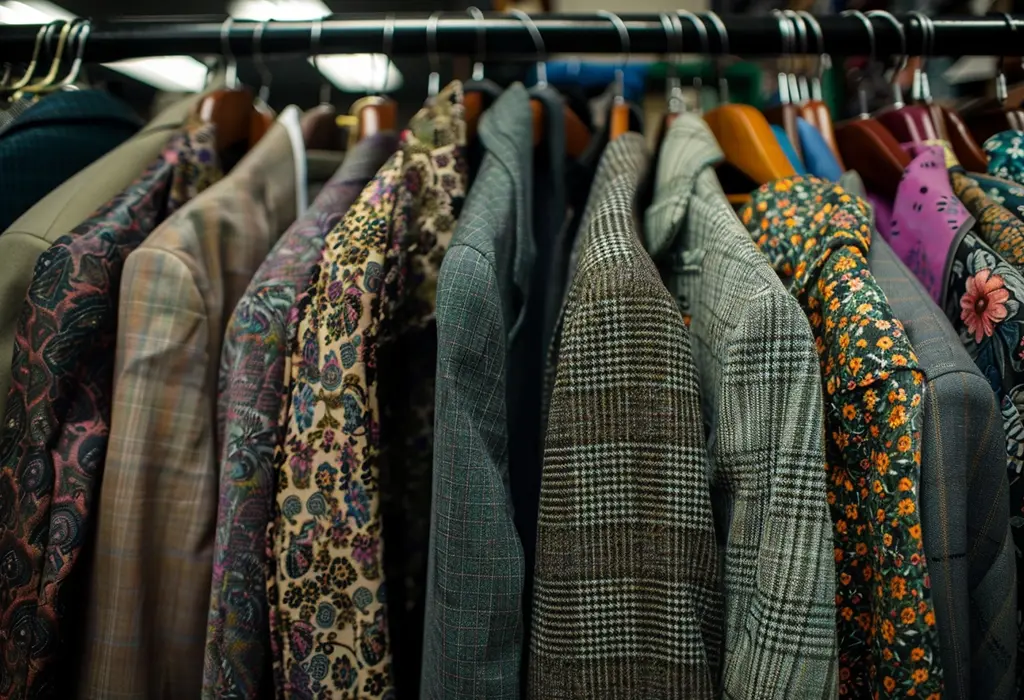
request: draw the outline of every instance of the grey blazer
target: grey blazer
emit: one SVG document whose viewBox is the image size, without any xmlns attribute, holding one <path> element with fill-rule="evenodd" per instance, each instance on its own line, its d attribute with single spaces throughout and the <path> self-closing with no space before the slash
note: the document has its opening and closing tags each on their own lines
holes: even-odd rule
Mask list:
<svg viewBox="0 0 1024 700">
<path fill-rule="evenodd" d="M 602 698 L 705 699 L 716 697 L 714 664 L 721 633 L 722 603 L 696 372 L 690 352 L 689 335 L 676 305 L 637 236 L 633 202 L 649 161 L 641 134 L 626 133 L 608 145 L 602 158 L 581 228 L 578 259 L 560 322 L 559 344 L 553 353 L 554 381 L 546 439 L 539 514 L 536 577 L 528 676 L 528 697 L 565 700 Z"/>
<path fill-rule="evenodd" d="M 724 155 L 706 123 L 696 115 L 679 115 L 665 136 L 657 169 L 654 202 L 646 214 L 646 243 L 671 291 L 689 318 L 694 358 L 700 378 L 718 536 L 723 547 L 727 612 L 722 687 L 726 698 L 832 698 L 837 690 L 837 649 L 832 524 L 827 503 L 821 378 L 811 331 L 803 311 L 781 282 L 730 206 L 713 170 Z"/>
<path fill-rule="evenodd" d="M 515 527 L 509 480 L 509 443 L 513 438 L 506 398 L 517 386 L 508 379 L 513 365 L 522 361 L 513 352 L 525 305 L 534 255 L 530 203 L 533 146 L 529 96 L 521 84 L 511 86 L 480 119 L 479 138 L 485 152 L 439 274 L 436 311 L 438 342 L 432 512 L 420 698 L 519 700 L 520 672 L 523 633 L 522 598 L 525 571 L 523 549 Z"/>
</svg>

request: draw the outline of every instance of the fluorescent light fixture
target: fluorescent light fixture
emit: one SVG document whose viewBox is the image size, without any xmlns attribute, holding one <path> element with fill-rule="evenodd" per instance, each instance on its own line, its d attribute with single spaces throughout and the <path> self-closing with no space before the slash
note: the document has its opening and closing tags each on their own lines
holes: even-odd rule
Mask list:
<svg viewBox="0 0 1024 700">
<path fill-rule="evenodd" d="M 330 15 L 331 11 L 328 6 L 319 0 L 234 0 L 229 4 L 228 11 L 229 15 L 237 19 L 260 21 L 278 20 L 283 21 L 298 21 L 319 19 Z"/>
<path fill-rule="evenodd" d="M 317 58 L 315 64 L 312 56 L 308 60 L 311 65 L 318 66 L 321 73 L 341 91 L 358 93 L 362 92 L 383 93 L 399 89 L 403 83 L 403 76 L 394 64 L 383 54 L 350 54 L 348 55 L 322 55 Z"/>
<path fill-rule="evenodd" d="M 207 68 L 202 62 L 188 56 L 166 56 L 119 61 L 102 64 L 108 68 L 117 71 L 162 90 L 178 92 L 197 92 L 203 89 L 206 80 Z M 75 18 L 74 14 L 46 0 L 0 0 L 0 24 L 44 24 L 57 20 L 70 20 Z"/>
</svg>

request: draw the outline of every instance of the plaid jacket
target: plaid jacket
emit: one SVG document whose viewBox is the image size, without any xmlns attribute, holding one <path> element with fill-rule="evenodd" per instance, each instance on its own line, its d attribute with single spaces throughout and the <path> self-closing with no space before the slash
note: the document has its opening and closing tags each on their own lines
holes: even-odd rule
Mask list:
<svg viewBox="0 0 1024 700">
<path fill-rule="evenodd" d="M 305 204 L 304 158 L 297 110 L 290 108 L 229 175 L 169 218 L 126 261 L 121 285 L 110 440 L 100 498 L 97 544 L 92 581 L 85 675 L 79 688 L 80 697 L 141 699 L 198 697 L 202 684 L 204 643 L 209 602 L 218 481 L 214 427 L 219 358 L 227 317 L 272 246 Z"/>
<path fill-rule="evenodd" d="M 203 697 L 257 698 L 271 692 L 267 591 L 266 526 L 273 514 L 275 487 L 273 457 L 280 430 L 280 416 L 284 394 L 285 357 L 291 336 L 288 321 L 299 292 L 307 286 L 322 250 L 324 239 L 397 145 L 394 134 L 380 134 L 360 142 L 346 157 L 344 164 L 326 184 L 306 214 L 292 225 L 257 271 L 229 321 L 220 362 L 218 409 L 218 425 L 225 432 L 219 439 L 220 493 L 205 658 Z M 310 177 L 316 161 L 310 161 Z"/>
<path fill-rule="evenodd" d="M 646 214 L 646 244 L 690 324 L 703 401 L 717 529 L 724 556 L 726 621 L 722 687 L 725 698 L 832 698 L 836 692 L 837 662 L 831 524 L 826 498 L 823 405 L 818 364 L 811 330 L 797 300 L 788 293 L 729 205 L 712 168 L 723 156 L 714 136 L 701 118 L 682 114 L 667 132 L 659 158 L 654 202 Z"/>
<path fill-rule="evenodd" d="M 690 337 L 677 306 L 639 240 L 633 212 L 634 197 L 649 160 L 640 134 L 628 133 L 608 144 L 596 176 L 579 242 L 579 258 L 563 310 L 559 345 L 552 357 L 556 370 L 547 431 L 538 528 L 537 568 L 528 679 L 530 698 L 713 698 L 722 623 L 722 601 L 696 371 L 691 355 Z"/>
<path fill-rule="evenodd" d="M 510 364 L 523 360 L 509 355 L 512 333 L 522 315 L 533 251 L 529 202 L 532 155 L 528 94 L 521 84 L 508 88 L 481 120 L 479 135 L 485 154 L 441 269 L 437 302 L 438 345 L 432 518 L 429 556 L 425 639 L 420 698 L 446 699 L 467 698 L 519 699 L 522 640 L 522 596 L 525 572 L 523 550 L 513 520 L 509 463 L 510 425 L 506 400 L 511 389 L 507 382 Z"/>
</svg>

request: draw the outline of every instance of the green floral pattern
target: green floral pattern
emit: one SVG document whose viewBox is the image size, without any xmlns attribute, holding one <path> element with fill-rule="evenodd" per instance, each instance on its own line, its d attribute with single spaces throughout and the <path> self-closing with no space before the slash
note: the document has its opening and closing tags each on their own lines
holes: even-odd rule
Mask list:
<svg viewBox="0 0 1024 700">
<path fill-rule="evenodd" d="M 991 137 L 984 142 L 983 147 L 989 159 L 988 170 L 989 174 L 1024 185 L 1024 131 L 1012 130 L 1007 130 Z"/>
<path fill-rule="evenodd" d="M 757 190 L 740 214 L 744 224 L 807 313 L 818 350 L 826 401 L 826 440 L 827 498 L 833 517 L 841 697 L 917 698 L 939 700 L 943 688 L 937 631 L 921 534 L 918 492 L 920 465 L 923 376 L 904 330 L 869 271 L 865 255 L 870 244 L 870 210 L 867 204 L 830 182 L 811 177 L 794 177 L 770 183 Z"/>
</svg>

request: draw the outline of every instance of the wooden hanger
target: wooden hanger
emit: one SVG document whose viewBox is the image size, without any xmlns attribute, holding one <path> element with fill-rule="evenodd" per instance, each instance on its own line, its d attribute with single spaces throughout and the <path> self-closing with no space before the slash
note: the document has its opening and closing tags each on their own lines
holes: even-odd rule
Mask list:
<svg viewBox="0 0 1024 700">
<path fill-rule="evenodd" d="M 891 133 L 878 122 L 870 118 L 857 118 L 841 124 L 835 130 L 836 141 L 847 167 L 856 170 L 862 177 L 869 190 L 890 199 L 894 197 L 905 170 L 911 161 L 910 157 Z"/>
<path fill-rule="evenodd" d="M 704 114 L 704 119 L 711 129 L 724 153 L 726 161 L 734 166 L 758 185 L 777 179 L 795 176 L 796 172 L 778 142 L 770 125 L 762 113 L 752 106 L 740 104 L 724 104 Z"/>
</svg>

